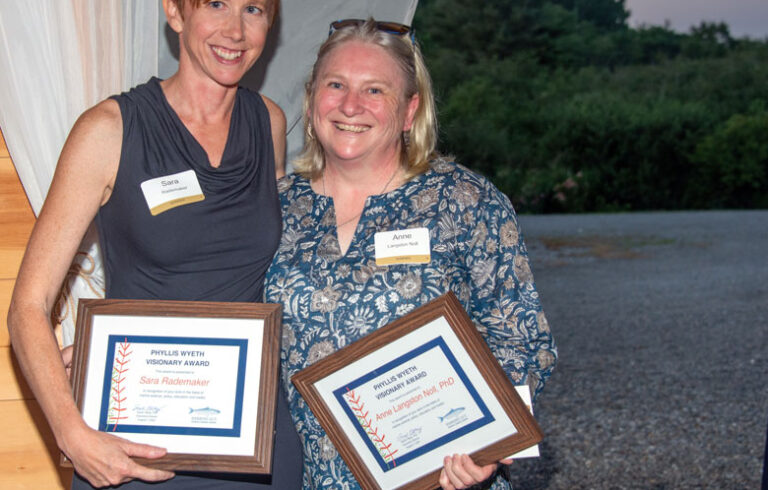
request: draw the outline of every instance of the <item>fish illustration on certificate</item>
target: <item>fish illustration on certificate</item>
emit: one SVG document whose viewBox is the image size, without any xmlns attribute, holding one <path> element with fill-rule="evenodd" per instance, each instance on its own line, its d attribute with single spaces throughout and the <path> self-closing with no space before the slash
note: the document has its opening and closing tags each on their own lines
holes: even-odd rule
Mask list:
<svg viewBox="0 0 768 490">
<path fill-rule="evenodd" d="M 539 427 L 455 296 L 448 293 L 295 374 L 292 381 L 363 488 L 380 489 L 399 488 L 412 489 L 436 487 L 444 456 L 457 453 L 470 453 L 478 464 L 487 464 L 536 445 L 542 437 Z"/>
</svg>

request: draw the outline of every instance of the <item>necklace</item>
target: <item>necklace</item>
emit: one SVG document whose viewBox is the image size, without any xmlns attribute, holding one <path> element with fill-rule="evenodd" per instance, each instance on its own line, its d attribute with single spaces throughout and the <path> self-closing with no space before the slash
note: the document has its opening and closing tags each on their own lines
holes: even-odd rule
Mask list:
<svg viewBox="0 0 768 490">
<path fill-rule="evenodd" d="M 363 205 L 363 209 L 358 213 L 341 223 L 337 225 L 337 230 L 344 226 L 350 223 L 358 218 L 362 215 L 364 209 Z M 399 173 L 400 168 L 398 166 L 384 186 L 378 194 L 383 194 L 392 182 L 397 174 Z M 325 171 L 323 171 L 322 180 L 321 180 L 323 195 L 329 196 L 326 192 L 325 183 Z"/>
</svg>

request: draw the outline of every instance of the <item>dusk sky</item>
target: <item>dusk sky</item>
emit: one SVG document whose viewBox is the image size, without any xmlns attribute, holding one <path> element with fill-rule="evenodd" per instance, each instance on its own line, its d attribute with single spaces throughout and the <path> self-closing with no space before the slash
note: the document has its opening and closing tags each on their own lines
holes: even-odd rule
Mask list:
<svg viewBox="0 0 768 490">
<path fill-rule="evenodd" d="M 732 36 L 739 37 L 748 36 L 757 39 L 763 39 L 768 37 L 768 0 L 626 0 L 625 4 L 631 12 L 630 25 L 636 26 L 642 23 L 653 25 L 661 25 L 668 20 L 672 29 L 682 32 L 688 32 L 692 25 L 698 25 L 702 20 L 711 21 L 724 21 L 729 25 Z"/>
</svg>

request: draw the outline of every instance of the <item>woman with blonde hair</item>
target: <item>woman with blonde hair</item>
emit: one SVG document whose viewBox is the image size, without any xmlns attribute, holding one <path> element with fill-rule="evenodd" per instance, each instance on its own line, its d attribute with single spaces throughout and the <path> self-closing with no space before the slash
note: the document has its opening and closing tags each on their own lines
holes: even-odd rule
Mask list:
<svg viewBox="0 0 768 490">
<path fill-rule="evenodd" d="M 538 395 L 555 364 L 556 349 L 539 302 L 517 218 L 509 200 L 486 179 L 435 153 L 437 125 L 430 79 L 411 29 L 398 23 L 352 19 L 332 23 L 329 39 L 321 46 L 305 91 L 305 150 L 294 164 L 296 173 L 278 181 L 283 215 L 283 236 L 266 281 L 266 300 L 283 304 L 282 376 L 292 415 L 305 449 L 305 488 L 356 488 L 358 483 L 289 379 L 293 374 L 450 290 L 459 298 L 513 383 L 526 384 Z M 506 465 L 477 466 L 467 455 L 446 455 L 439 483 L 446 489 L 463 488 L 480 483 L 497 488 L 507 487 Z M 392 262 L 377 241 L 392 239 L 392 233 L 412 236 L 424 254 Z"/>
</svg>

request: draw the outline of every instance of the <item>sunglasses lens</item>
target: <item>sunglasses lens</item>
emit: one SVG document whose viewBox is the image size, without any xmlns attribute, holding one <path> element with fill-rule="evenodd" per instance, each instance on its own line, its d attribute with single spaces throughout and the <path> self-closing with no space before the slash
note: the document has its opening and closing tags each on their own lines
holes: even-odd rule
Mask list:
<svg viewBox="0 0 768 490">
<path fill-rule="evenodd" d="M 347 27 L 356 26 L 362 25 L 365 21 L 361 19 L 346 19 L 342 20 L 339 20 L 331 23 L 332 30 L 339 30 Z"/>
<path fill-rule="evenodd" d="M 410 27 L 406 25 L 394 22 L 376 22 L 376 28 L 380 31 L 385 32 L 390 34 L 401 35 L 412 33 L 412 31 Z M 335 31 L 348 27 L 363 25 L 366 21 L 362 19 L 344 19 L 342 20 L 338 20 L 330 24 L 329 36 Z"/>
<path fill-rule="evenodd" d="M 402 24 L 391 22 L 378 22 L 377 27 L 379 30 L 394 34 L 398 34 L 400 35 L 408 33 L 410 31 L 410 27 Z"/>
</svg>

